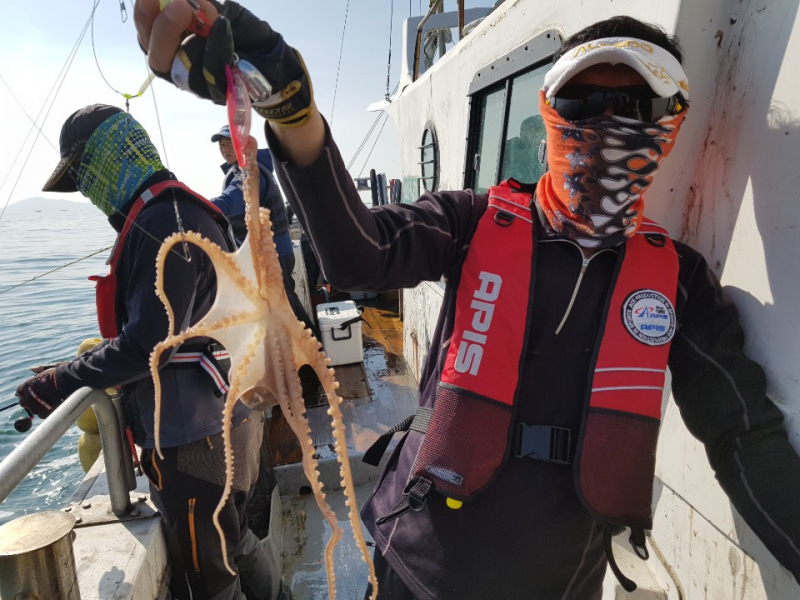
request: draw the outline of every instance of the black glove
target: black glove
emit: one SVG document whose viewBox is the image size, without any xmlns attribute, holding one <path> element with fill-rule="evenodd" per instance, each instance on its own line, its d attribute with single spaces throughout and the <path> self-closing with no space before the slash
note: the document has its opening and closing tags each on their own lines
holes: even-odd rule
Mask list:
<svg viewBox="0 0 800 600">
<path fill-rule="evenodd" d="M 55 369 L 52 368 L 34 376 L 27 380 L 17 388 L 16 393 L 20 405 L 42 419 L 46 418 L 64 401 L 58 391 L 55 379 Z"/>
<path fill-rule="evenodd" d="M 301 57 L 294 49 L 287 45 L 281 35 L 242 6 L 231 0 L 222 5 L 212 0 L 220 15 L 211 27 L 207 39 L 191 34 L 181 44 L 171 73 L 156 73 L 180 87 L 222 105 L 226 103 L 227 82 L 225 74 L 225 65 L 234 65 L 234 52 L 240 59 L 248 62 L 264 75 L 273 90 L 272 95 L 253 104 L 253 108 L 264 118 L 285 127 L 300 126 L 310 118 L 313 93 L 311 82 Z"/>
</svg>

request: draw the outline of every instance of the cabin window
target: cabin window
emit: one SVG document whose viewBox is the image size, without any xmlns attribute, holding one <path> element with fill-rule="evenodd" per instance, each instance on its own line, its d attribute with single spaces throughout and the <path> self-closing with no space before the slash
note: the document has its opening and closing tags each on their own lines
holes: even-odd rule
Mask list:
<svg viewBox="0 0 800 600">
<path fill-rule="evenodd" d="M 502 126 L 506 100 L 506 91 L 504 87 L 484 96 L 481 100 L 481 125 L 478 136 L 477 149 L 474 166 L 476 174 L 476 189 L 484 192 L 497 182 L 498 168 L 498 159 L 500 154 L 502 135 L 503 131 Z"/>
<path fill-rule="evenodd" d="M 556 32 L 547 32 L 476 73 L 470 88 L 470 115 L 469 138 L 465 169 L 465 187 L 484 193 L 491 187 L 511 177 L 525 183 L 536 183 L 546 169 L 545 150 L 545 129 L 539 109 L 539 93 L 546 73 L 551 66 L 549 58 L 561 43 Z"/>
<path fill-rule="evenodd" d="M 433 124 L 429 122 L 424 129 L 420 151 L 421 182 L 424 190 L 434 192 L 438 190 L 439 158 L 439 151 L 437 138 Z"/>
<path fill-rule="evenodd" d="M 545 138 L 544 124 L 539 109 L 539 91 L 543 84 L 545 69 L 535 69 L 516 78 L 512 81 L 507 124 L 503 147 L 503 154 L 500 181 L 513 178 L 524 183 L 536 183 L 543 173 L 544 167 L 539 155 L 540 146 Z"/>
</svg>

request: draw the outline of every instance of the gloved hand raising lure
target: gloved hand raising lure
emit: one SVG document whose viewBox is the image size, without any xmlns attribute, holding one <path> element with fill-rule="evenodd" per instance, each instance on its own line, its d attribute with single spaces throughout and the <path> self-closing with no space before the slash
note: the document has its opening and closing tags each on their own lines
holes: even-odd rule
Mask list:
<svg viewBox="0 0 800 600">
<path fill-rule="evenodd" d="M 282 127 L 295 127 L 305 124 L 312 115 L 313 93 L 310 79 L 300 54 L 286 43 L 281 35 L 236 2 L 229 1 L 224 4 L 211 0 L 138 0 L 134 10 L 140 46 L 146 51 L 151 69 L 159 76 L 184 89 L 222 105 L 226 104 L 228 85 L 225 67 L 237 67 L 241 73 L 256 112 L 272 123 Z"/>
</svg>

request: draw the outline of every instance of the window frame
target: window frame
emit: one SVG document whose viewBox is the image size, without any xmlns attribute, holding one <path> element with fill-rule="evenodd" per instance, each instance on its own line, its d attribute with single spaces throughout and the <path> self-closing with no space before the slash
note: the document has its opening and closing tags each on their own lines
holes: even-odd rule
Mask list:
<svg viewBox="0 0 800 600">
<path fill-rule="evenodd" d="M 440 168 L 439 142 L 434 123 L 430 120 L 426 122 L 423 131 L 422 138 L 418 147 L 420 159 L 418 163 L 420 170 L 420 175 L 418 178 L 423 192 L 438 192 Z M 433 151 L 433 161 L 424 161 L 425 148 L 432 147 Z M 433 164 L 432 175 L 425 177 L 424 166 L 427 164 Z M 431 134 L 432 143 L 424 144 L 427 131 Z M 432 180 L 432 185 L 429 187 L 425 181 Z"/>
<path fill-rule="evenodd" d="M 552 29 L 544 31 L 527 42 L 476 72 L 468 90 L 469 106 L 469 116 L 466 151 L 463 172 L 463 189 L 474 189 L 478 172 L 474 165 L 482 125 L 481 116 L 482 99 L 487 95 L 505 87 L 505 99 L 497 157 L 496 171 L 498 178 L 502 170 L 512 94 L 512 81 L 518 76 L 541 67 L 551 61 L 552 57 L 562 44 L 562 36 L 558 31 Z"/>
</svg>

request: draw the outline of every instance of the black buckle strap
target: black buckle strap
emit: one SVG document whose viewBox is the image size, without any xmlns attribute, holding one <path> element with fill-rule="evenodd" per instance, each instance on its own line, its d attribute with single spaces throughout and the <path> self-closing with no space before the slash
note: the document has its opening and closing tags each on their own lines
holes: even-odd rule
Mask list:
<svg viewBox="0 0 800 600">
<path fill-rule="evenodd" d="M 610 567 L 615 576 L 624 589 L 629 593 L 635 591 L 637 587 L 636 583 L 624 575 L 621 571 L 616 561 L 613 553 L 612 538 L 614 534 L 611 527 L 605 526 L 603 533 L 604 549 Z M 646 561 L 649 557 L 649 553 L 646 546 L 646 535 L 644 529 L 635 527 L 631 527 L 629 541 L 635 553 L 641 559 Z"/>
<path fill-rule="evenodd" d="M 432 416 L 433 411 L 431 408 L 419 407 L 414 415 L 411 415 L 381 435 L 365 452 L 362 458 L 362 462 L 374 466 L 378 466 L 380 461 L 388 446 L 394 433 L 411 430 L 417 431 L 421 433 L 426 433 Z"/>
<path fill-rule="evenodd" d="M 604 528 L 603 535 L 604 548 L 608 563 L 613 573 L 620 584 L 626 592 L 631 593 L 637 589 L 637 584 L 625 576 L 621 571 L 614 557 L 612 545 L 612 531 L 608 528 Z"/>
<path fill-rule="evenodd" d="M 539 425 L 530 425 L 523 423 L 518 423 L 514 438 L 514 453 L 517 458 L 528 458 L 561 464 L 571 464 L 571 430 L 567 428 Z"/>
<path fill-rule="evenodd" d="M 646 543 L 646 535 L 644 529 L 633 527 L 632 526 L 629 542 L 635 554 L 642 560 L 649 560 L 649 552 Z"/>
<path fill-rule="evenodd" d="M 380 525 L 398 518 L 410 510 L 417 511 L 422 511 L 426 506 L 428 497 L 433 489 L 433 483 L 429 480 L 423 477 L 411 479 L 405 488 L 403 497 L 399 503 L 386 514 L 376 520 L 376 524 Z"/>
</svg>

